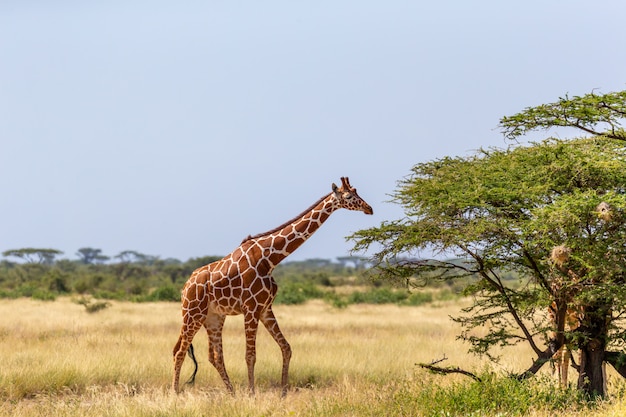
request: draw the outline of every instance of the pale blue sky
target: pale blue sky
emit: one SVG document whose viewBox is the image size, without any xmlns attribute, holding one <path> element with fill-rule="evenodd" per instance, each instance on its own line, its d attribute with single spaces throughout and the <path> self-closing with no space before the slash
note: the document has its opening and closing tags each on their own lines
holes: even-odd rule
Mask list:
<svg viewBox="0 0 626 417">
<path fill-rule="evenodd" d="M 359 1 L 63 1 L 5 0 L 0 3 L 0 182 L 3 194 L 0 215 L 0 251 L 30 246 L 60 249 L 72 260 L 79 247 L 95 247 L 112 257 L 125 249 L 180 260 L 206 255 L 224 255 L 237 246 L 243 237 L 268 230 L 297 214 L 330 191 L 331 183 L 346 175 L 375 210 L 373 217 L 341 210 L 288 260 L 343 257 L 351 247 L 345 235 L 402 216 L 401 208 L 387 202 L 399 179 L 407 175 L 414 164 L 448 155 L 467 155 L 479 147 L 507 145 L 496 128 L 500 118 L 565 95 L 626 90 L 626 33 L 623 29 L 626 5 L 623 1 Z"/>
</svg>

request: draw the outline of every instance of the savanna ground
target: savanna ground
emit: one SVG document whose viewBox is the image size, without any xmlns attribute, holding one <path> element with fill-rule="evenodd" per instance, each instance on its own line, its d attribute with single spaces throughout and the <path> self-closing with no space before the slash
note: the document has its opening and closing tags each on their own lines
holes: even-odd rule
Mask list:
<svg viewBox="0 0 626 417">
<path fill-rule="evenodd" d="M 194 341 L 200 369 L 196 383 L 177 396 L 169 391 L 172 368 L 172 348 L 178 336 L 180 317 L 179 303 L 145 303 L 113 302 L 104 310 L 89 315 L 85 307 L 68 298 L 49 302 L 24 299 L 0 300 L 0 415 L 5 416 L 397 416 L 506 415 L 548 416 L 559 415 L 592 416 L 620 416 L 626 414 L 626 386 L 613 376 L 610 387 L 612 398 L 590 406 L 576 399 L 572 391 L 558 390 L 546 366 L 545 375 L 522 383 L 504 377 L 507 371 L 521 370 L 531 363 L 531 353 L 521 347 L 510 349 L 498 366 L 468 354 L 467 347 L 455 339 L 459 329 L 447 316 L 457 314 L 462 301 L 439 302 L 417 307 L 354 305 L 339 309 L 321 301 L 292 306 L 275 306 L 275 313 L 293 349 L 289 392 L 286 398 L 280 399 L 280 351 L 264 329 L 260 329 L 257 347 L 257 393 L 254 398 L 247 394 L 242 317 L 228 317 L 224 333 L 226 365 L 237 392 L 234 396 L 227 394 L 216 372 L 206 359 L 207 345 L 204 331 Z M 449 359 L 441 365 L 458 365 L 488 378 L 482 384 L 460 375 L 436 376 L 415 365 L 444 357 Z M 191 374 L 191 361 L 187 360 L 183 368 L 184 380 Z"/>
</svg>

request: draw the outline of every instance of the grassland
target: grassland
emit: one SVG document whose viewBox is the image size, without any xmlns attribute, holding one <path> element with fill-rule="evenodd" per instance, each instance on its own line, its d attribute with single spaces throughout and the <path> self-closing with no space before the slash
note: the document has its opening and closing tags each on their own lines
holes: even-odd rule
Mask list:
<svg viewBox="0 0 626 417">
<path fill-rule="evenodd" d="M 206 360 L 206 337 L 199 333 L 194 344 L 200 361 L 200 371 L 196 384 L 177 396 L 169 390 L 172 369 L 171 350 L 178 336 L 180 316 L 178 303 L 144 303 L 112 302 L 110 307 L 93 314 L 87 313 L 85 307 L 69 299 L 48 302 L 26 299 L 0 300 L 0 416 L 313 416 L 530 415 L 618 416 L 626 414 L 626 387 L 615 381 L 610 388 L 617 395 L 604 403 L 589 408 L 569 399 L 568 393 L 558 390 L 547 375 L 531 382 L 532 386 L 498 382 L 478 384 L 463 376 L 436 376 L 416 367 L 416 363 L 446 357 L 448 362 L 476 372 L 503 374 L 508 370 L 521 369 L 530 363 L 531 354 L 522 348 L 514 348 L 497 367 L 466 353 L 467 347 L 455 339 L 458 329 L 447 317 L 458 312 L 459 302 L 444 302 L 416 307 L 355 305 L 338 309 L 320 301 L 294 306 L 275 306 L 275 313 L 293 349 L 289 393 L 285 399 L 280 399 L 280 351 L 264 330 L 259 331 L 257 355 L 257 396 L 251 397 L 246 393 L 243 325 L 241 317 L 228 317 L 224 335 L 226 365 L 237 391 L 235 397 L 227 394 L 216 372 Z M 187 361 L 183 369 L 183 379 L 191 374 L 191 364 Z"/>
</svg>

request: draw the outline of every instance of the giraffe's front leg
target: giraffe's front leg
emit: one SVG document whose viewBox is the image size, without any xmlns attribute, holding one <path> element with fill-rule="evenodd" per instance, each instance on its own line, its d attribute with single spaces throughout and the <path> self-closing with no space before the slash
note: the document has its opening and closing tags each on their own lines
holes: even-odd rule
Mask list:
<svg viewBox="0 0 626 417">
<path fill-rule="evenodd" d="M 292 353 L 291 347 L 282 333 L 280 329 L 277 321 L 270 306 L 261 317 L 261 321 L 279 346 L 281 350 L 283 358 L 282 377 L 282 397 L 286 396 L 288 385 L 288 379 L 289 365 Z"/>
<path fill-rule="evenodd" d="M 255 391 L 254 370 L 256 359 L 256 338 L 259 320 L 259 314 L 255 312 L 247 312 L 244 316 L 245 323 L 244 321 L 246 340 L 246 360 L 248 372 L 249 390 L 250 394 L 254 395 Z"/>
</svg>

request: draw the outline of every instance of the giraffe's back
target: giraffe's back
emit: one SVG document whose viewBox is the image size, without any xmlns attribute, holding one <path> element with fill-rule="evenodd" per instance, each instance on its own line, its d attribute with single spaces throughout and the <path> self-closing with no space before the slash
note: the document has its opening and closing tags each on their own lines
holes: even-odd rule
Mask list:
<svg viewBox="0 0 626 417">
<path fill-rule="evenodd" d="M 255 296 L 264 299 L 263 292 L 269 292 L 261 279 L 257 279 L 256 273 L 252 270 L 247 270 L 240 274 L 237 266 L 226 260 L 222 260 L 202 267 L 193 272 L 183 291 L 187 295 L 182 298 L 187 300 L 190 304 L 188 309 L 197 309 L 204 310 L 205 315 L 211 312 L 221 315 L 237 315 L 243 313 L 244 305 L 251 308 L 251 304 L 246 301 Z"/>
</svg>

